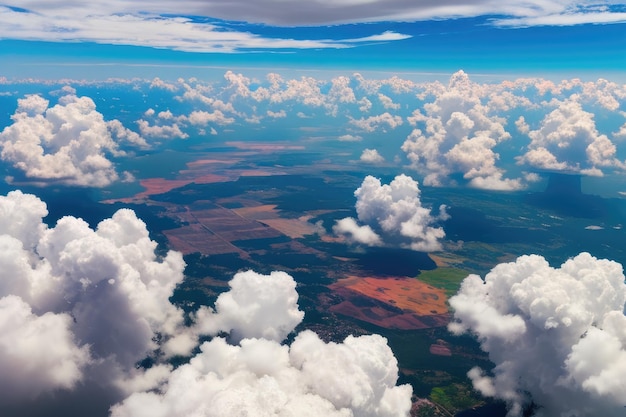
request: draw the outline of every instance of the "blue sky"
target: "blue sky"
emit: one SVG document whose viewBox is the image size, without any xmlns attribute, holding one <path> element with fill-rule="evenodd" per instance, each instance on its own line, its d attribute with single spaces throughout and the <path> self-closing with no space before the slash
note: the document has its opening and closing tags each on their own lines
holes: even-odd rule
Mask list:
<svg viewBox="0 0 626 417">
<path fill-rule="evenodd" d="M 406 5 L 397 0 L 310 2 L 260 0 L 252 2 L 203 2 L 191 0 L 173 3 L 176 7 L 149 0 L 108 2 L 107 6 L 22 0 L 18 3 L 0 5 L 0 59 L 4 62 L 0 74 L 8 78 L 41 77 L 105 78 L 109 76 L 189 76 L 205 73 L 207 69 L 257 68 L 264 71 L 276 69 L 366 71 L 384 71 L 410 73 L 451 73 L 459 69 L 474 73 L 554 76 L 570 76 L 618 78 L 626 64 L 626 5 L 608 1 L 600 3 L 566 1 L 500 2 L 496 6 L 484 0 L 467 5 L 455 5 L 450 1 Z"/>
</svg>

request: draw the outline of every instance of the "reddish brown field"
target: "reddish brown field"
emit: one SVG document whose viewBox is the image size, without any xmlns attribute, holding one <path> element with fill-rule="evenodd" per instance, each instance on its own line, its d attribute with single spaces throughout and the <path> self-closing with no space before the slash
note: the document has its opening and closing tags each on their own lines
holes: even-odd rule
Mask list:
<svg viewBox="0 0 626 417">
<path fill-rule="evenodd" d="M 447 324 L 449 317 L 445 294 L 442 290 L 433 287 L 413 278 L 380 278 L 351 276 L 328 286 L 344 298 L 343 302 L 331 307 L 331 311 L 339 313 L 387 328 L 410 329 L 416 329 L 443 326 Z"/>
</svg>

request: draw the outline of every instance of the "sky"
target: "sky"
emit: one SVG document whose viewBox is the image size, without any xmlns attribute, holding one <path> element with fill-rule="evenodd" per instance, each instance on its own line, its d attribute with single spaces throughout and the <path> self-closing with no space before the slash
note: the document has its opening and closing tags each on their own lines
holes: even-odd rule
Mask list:
<svg viewBox="0 0 626 417">
<path fill-rule="evenodd" d="M 239 2 L 188 1 L 172 3 L 152 1 L 117 1 L 100 3 L 25 1 L 0 5 L 0 55 L 6 77 L 88 77 L 164 75 L 169 67 L 170 79 L 185 74 L 197 76 L 226 68 L 312 70 L 391 71 L 418 75 L 437 73 L 450 74 L 460 69 L 474 73 L 559 75 L 576 73 L 580 76 L 620 76 L 626 61 L 625 4 L 613 1 L 594 2 L 557 0 L 496 2 L 480 1 L 463 4 L 456 1 L 431 1 L 409 2 L 400 0 L 344 1 L 313 1 L 304 3 L 296 0 Z"/>
<path fill-rule="evenodd" d="M 470 188 L 488 192 L 514 193 L 540 189 L 550 173 L 581 176 L 592 191 L 614 199 L 626 196 L 626 4 L 613 1 L 526 0 L 495 1 L 325 0 L 180 0 L 115 0 L 104 2 L 24 0 L 0 4 L 0 161 L 4 194 L 0 196 L 0 406 L 11 415 L 106 415 L 117 416 L 246 415 L 408 416 L 413 388 L 398 382 L 399 364 L 386 340 L 380 335 L 351 336 L 340 342 L 325 342 L 311 330 L 294 331 L 303 322 L 296 279 L 284 272 L 233 271 L 227 289 L 210 305 L 188 314 L 170 301 L 175 288 L 185 279 L 183 254 L 158 248 L 144 222 L 131 209 L 122 209 L 93 224 L 69 214 L 52 225 L 45 221 L 50 209 L 36 191 L 55 185 L 64 190 L 141 190 L 139 182 L 163 166 L 137 166 L 138 156 L 162 155 L 171 176 L 175 151 L 190 152 L 213 141 L 233 147 L 252 145 L 307 151 L 331 149 L 325 162 L 364 173 L 354 192 L 353 212 L 319 233 L 356 248 L 400 248 L 429 253 L 450 249 L 443 224 L 450 218 L 450 207 L 430 199 L 433 188 Z M 626 387 L 626 285 L 621 264 L 582 252 L 560 265 L 551 265 L 538 253 L 499 263 L 485 276 L 469 275 L 450 302 L 455 316 L 448 329 L 453 335 L 471 334 L 494 365 L 494 370 L 468 369 L 468 380 L 481 395 L 505 401 L 512 416 L 521 416 L 530 403 L 539 406 L 534 415 L 623 416 Z M 622 230 L 607 221 L 593 230 Z M 135 366 L 148 356 L 155 362 L 148 368 Z M 395 174 L 385 179 L 374 175 L 379 168 Z M 189 358 L 175 368 L 172 358 Z"/>
</svg>

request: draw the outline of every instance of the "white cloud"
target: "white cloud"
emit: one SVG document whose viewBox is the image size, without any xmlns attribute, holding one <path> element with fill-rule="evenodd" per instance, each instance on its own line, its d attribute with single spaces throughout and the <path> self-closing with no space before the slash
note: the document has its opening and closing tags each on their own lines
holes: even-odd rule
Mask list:
<svg viewBox="0 0 626 417">
<path fill-rule="evenodd" d="M 338 137 L 338 140 L 344 142 L 357 142 L 362 140 L 363 139 L 361 136 L 357 135 L 346 134 Z"/>
<path fill-rule="evenodd" d="M 578 12 L 570 13 L 566 12 L 555 14 L 550 14 L 538 16 L 532 16 L 520 18 L 499 19 L 494 22 L 497 26 L 508 27 L 550 26 L 570 26 L 588 24 L 599 24 L 622 23 L 626 21 L 626 13 L 620 12 L 612 12 L 607 10 L 599 12 Z"/>
<path fill-rule="evenodd" d="M 229 345 L 221 337 L 202 344 L 200 353 L 187 364 L 180 366 L 172 373 L 160 392 L 148 392 L 136 393 L 112 408 L 112 417 L 139 416 L 171 417 L 183 415 L 198 415 L 209 412 L 213 416 L 256 415 L 341 416 L 409 416 L 411 389 L 409 385 L 395 386 L 397 375 L 397 363 L 385 340 L 379 336 L 348 337 L 342 344 L 324 343 L 314 332 L 304 331 L 288 346 L 264 339 L 243 339 L 239 345 Z"/>
<path fill-rule="evenodd" d="M 144 148 L 146 143 L 134 132 L 127 130 L 116 120 L 105 122 L 102 114 L 98 112 L 92 98 L 69 95 L 63 96 L 55 106 L 48 108 L 48 101 L 39 96 L 30 95 L 18 100 L 18 107 L 12 116 L 13 124 L 4 128 L 0 135 L 1 158 L 23 172 L 28 178 L 35 180 L 54 181 L 70 185 L 93 186 L 101 187 L 118 180 L 118 175 L 112 162 L 107 158 L 107 154 L 122 155 L 113 137 Z"/>
<path fill-rule="evenodd" d="M 150 85 L 150 88 L 158 88 L 163 89 L 167 91 L 173 92 L 178 91 L 179 87 L 177 85 L 164 81 L 157 77 L 155 77 L 152 81 Z"/>
<path fill-rule="evenodd" d="M 436 100 L 424 105 L 425 114 L 418 108 L 408 120 L 415 128 L 401 147 L 411 162 L 411 166 L 425 176 L 424 181 L 426 185 L 441 186 L 451 184 L 451 174 L 460 173 L 470 186 L 502 190 L 513 190 L 523 188 L 522 180 L 504 178 L 505 171 L 496 165 L 500 155 L 493 150 L 498 144 L 511 138 L 510 134 L 505 130 L 502 119 L 491 114 L 491 109 L 480 101 L 482 97 L 488 97 L 487 87 L 472 82 L 464 71 L 459 71 L 451 76 L 447 89 L 434 84 L 432 91 Z"/>
<path fill-rule="evenodd" d="M 349 218 L 342 219 L 336 223 L 333 229 L 335 233 L 346 236 L 349 241 L 375 246 L 381 245 L 383 241 L 387 244 L 395 244 L 419 251 L 429 252 L 441 249 L 440 239 L 445 238 L 445 233 L 442 227 L 436 227 L 436 223 L 448 218 L 444 205 L 439 206 L 439 216 L 433 216 L 430 209 L 421 206 L 419 184 L 407 175 L 399 175 L 389 184 L 381 184 L 380 180 L 371 176 L 367 176 L 360 187 L 354 192 L 357 199 L 356 208 L 359 225 L 355 219 Z"/>
<path fill-rule="evenodd" d="M 602 168 L 615 168 L 622 169 L 626 168 L 625 163 L 616 159 L 617 148 L 606 135 L 599 133 L 596 127 L 593 114 L 583 110 L 581 104 L 574 100 L 567 100 L 560 103 L 557 108 L 545 116 L 539 129 L 528 132 L 531 141 L 527 152 L 518 158 L 518 164 L 527 164 L 533 167 L 543 169 L 602 175 Z"/>
<path fill-rule="evenodd" d="M 2 391 L 0 395 L 0 404 L 10 401 L 32 398 L 44 392 L 59 389 L 71 389 L 83 378 L 82 369 L 91 360 L 88 345 L 78 346 L 71 330 L 72 318 L 69 314 L 55 314 L 50 312 L 40 315 L 33 314 L 30 306 L 19 297 L 14 295 L 0 296 L 0 331 L 3 335 L 0 339 L 0 365 L 3 371 L 0 380 Z M 6 240 L 6 236 L 1 236 L 0 241 Z"/>
<path fill-rule="evenodd" d="M 230 290 L 220 295 L 215 304 L 215 310 L 204 307 L 197 313 L 194 331 L 212 335 L 222 332 L 230 333 L 228 339 L 216 337 L 200 346 L 200 352 L 175 370 L 155 390 L 149 388 L 132 394 L 112 408 L 112 417 L 138 416 L 169 417 L 207 413 L 213 416 L 256 415 L 340 416 L 408 416 L 411 405 L 411 389 L 409 385 L 396 386 L 398 375 L 397 362 L 385 339 L 378 335 L 349 337 L 342 343 L 325 343 L 312 331 L 302 331 L 289 346 L 280 342 L 302 321 L 303 313 L 298 309 L 296 283 L 291 276 L 283 272 L 273 272 L 269 276 L 247 271 L 236 274 L 230 283 Z"/>
<path fill-rule="evenodd" d="M 268 276 L 249 271 L 237 273 L 229 283 L 230 290 L 220 295 L 215 303 L 215 310 L 203 306 L 196 314 L 197 330 L 200 334 L 214 335 L 221 331 L 228 333 L 237 340 L 245 338 L 262 338 L 279 342 L 283 340 L 302 320 L 304 313 L 298 310 L 298 295 L 295 288 L 296 284 L 292 277 L 285 272 L 275 271 Z"/>
<path fill-rule="evenodd" d="M 378 97 L 379 101 L 380 101 L 385 109 L 392 110 L 397 110 L 401 107 L 399 103 L 394 103 L 392 99 L 389 97 L 379 92 Z"/>
<path fill-rule="evenodd" d="M 364 244 L 368 246 L 382 246 L 382 241 L 379 235 L 368 225 L 359 225 L 355 219 L 350 217 L 339 219 L 333 227 L 333 232 L 338 235 L 344 236 L 350 243 Z"/>
<path fill-rule="evenodd" d="M 176 138 L 181 139 L 185 139 L 189 137 L 189 135 L 181 130 L 180 126 L 176 122 L 169 125 L 151 125 L 147 120 L 141 119 L 137 121 L 140 132 L 142 136 L 151 138 L 174 139 Z"/>
<path fill-rule="evenodd" d="M 365 149 L 362 153 L 360 157 L 360 161 L 367 163 L 373 164 L 377 164 L 381 163 L 385 161 L 384 157 L 381 156 L 376 149 Z"/>
<path fill-rule="evenodd" d="M 82 220 L 66 216 L 50 229 L 41 220 L 47 214 L 46 205 L 34 196 L 15 191 L 0 197 L 0 210 L 3 214 L 0 224 L 0 269 L 4 272 L 0 288 L 0 324 L 4 337 L 0 343 L 0 362 L 6 371 L 0 374 L 0 406 L 34 399 L 39 394 L 60 389 L 69 390 L 80 384 L 96 384 L 115 393 L 137 374 L 135 364 L 157 348 L 154 338 L 158 334 L 166 341 L 177 333 L 183 324 L 183 313 L 169 302 L 175 286 L 183 277 L 184 263 L 180 254 L 171 251 L 161 257 L 155 254 L 156 242 L 151 241 L 144 224 L 128 209 L 119 210 L 111 218 L 103 220 L 94 231 Z"/>
<path fill-rule="evenodd" d="M 463 282 L 459 293 L 449 300 L 454 311 L 455 321 L 448 326 L 456 334 L 470 332 L 475 335 L 495 366 L 491 376 L 476 367 L 468 374 L 477 389 L 485 395 L 502 399 L 509 404 L 511 416 L 520 416 L 522 409 L 533 401 L 539 408 L 536 415 L 623 416 L 626 381 L 626 319 L 624 313 L 626 290 L 622 266 L 612 261 L 596 259 L 587 253 L 583 253 L 553 269 L 542 257 L 535 255 L 519 257 L 515 262 L 499 264 L 483 280 L 475 275 L 468 276 Z"/>
<path fill-rule="evenodd" d="M 273 119 L 283 118 L 287 117 L 285 110 L 281 110 L 277 112 L 272 111 L 268 110 L 267 113 L 268 117 L 275 118 Z"/>
<path fill-rule="evenodd" d="M 401 117 L 396 115 L 392 115 L 388 112 L 384 113 L 376 116 L 372 116 L 365 118 L 358 119 L 354 119 L 350 120 L 351 124 L 360 129 L 367 132 L 373 132 L 379 129 L 386 132 L 385 126 L 391 129 L 394 129 L 402 125 L 403 122 Z"/>
<path fill-rule="evenodd" d="M 230 26 L 214 21 L 210 23 L 196 21 L 179 15 L 183 9 L 187 17 L 191 11 L 183 5 L 168 12 L 158 4 L 136 4 L 139 8 L 118 1 L 110 4 L 105 8 L 95 6 L 89 7 L 68 4 L 64 7 L 47 8 L 40 4 L 26 4 L 20 5 L 31 10 L 27 12 L 16 11 L 6 6 L 0 6 L 0 37 L 7 39 L 18 39 L 36 41 L 71 42 L 93 42 L 105 44 L 143 46 L 193 52 L 212 52 L 223 53 L 234 52 L 241 49 L 315 49 L 328 48 L 337 49 L 353 47 L 360 44 L 374 42 L 387 42 L 405 39 L 411 36 L 389 31 L 361 38 L 351 39 L 320 39 L 322 40 L 266 37 L 243 30 L 239 31 Z M 240 16 L 234 20 L 241 20 Z"/>
<path fill-rule="evenodd" d="M 180 121 L 186 121 L 195 126 L 206 126 L 210 123 L 214 123 L 222 126 L 227 125 L 234 123 L 235 119 L 234 118 L 225 116 L 223 112 L 219 110 L 216 110 L 212 113 L 204 111 L 193 111 L 187 116 L 182 116 L 177 119 Z"/>
</svg>

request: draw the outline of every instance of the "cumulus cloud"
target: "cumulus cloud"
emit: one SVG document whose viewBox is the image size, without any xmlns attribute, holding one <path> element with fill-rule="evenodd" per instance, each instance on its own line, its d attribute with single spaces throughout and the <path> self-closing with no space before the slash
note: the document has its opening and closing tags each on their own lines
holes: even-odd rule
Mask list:
<svg viewBox="0 0 626 417">
<path fill-rule="evenodd" d="M 409 120 L 416 127 L 401 147 L 411 162 L 411 166 L 425 176 L 424 181 L 426 185 L 441 186 L 450 184 L 452 174 L 460 173 L 471 187 L 507 190 L 521 189 L 524 185 L 520 179 L 504 178 L 505 171 L 496 165 L 500 155 L 493 149 L 500 143 L 511 138 L 510 134 L 505 130 L 502 119 L 490 113 L 490 108 L 481 103 L 481 96 L 485 95 L 484 87 L 472 82 L 464 71 L 459 71 L 452 75 L 447 89 L 436 93 L 434 102 L 424 104 L 425 114 L 417 109 Z"/>
<path fill-rule="evenodd" d="M 380 115 L 367 117 L 368 118 L 353 119 L 350 121 L 352 125 L 366 132 L 373 132 L 379 129 L 386 132 L 386 126 L 390 129 L 394 129 L 403 124 L 402 117 L 395 115 L 391 115 L 388 111 Z"/>
<path fill-rule="evenodd" d="M 88 345 L 78 346 L 71 329 L 72 317 L 68 314 L 55 314 L 50 312 L 39 315 L 33 314 L 31 307 L 19 297 L 14 295 L 6 295 L 0 299 L 0 330 L 2 334 L 0 341 L 0 365 L 3 370 L 0 382 L 2 389 L 0 404 L 15 398 L 24 399 L 35 397 L 43 392 L 59 389 L 72 389 L 82 378 L 82 368 L 91 361 Z M 41 347 L 53 347 L 44 349 Z"/>
<path fill-rule="evenodd" d="M 239 345 L 230 345 L 221 337 L 202 344 L 200 353 L 171 373 L 165 385 L 158 391 L 136 393 L 112 408 L 112 417 L 139 416 L 162 416 L 198 415 L 209 412 L 213 416 L 255 415 L 350 416 L 407 416 L 411 406 L 411 389 L 409 385 L 395 386 L 397 378 L 397 363 L 385 340 L 378 335 L 355 337 L 350 336 L 341 344 L 325 343 L 313 332 L 303 331 L 289 347 L 266 339 L 243 339 Z"/>
<path fill-rule="evenodd" d="M 360 161 L 367 163 L 376 164 L 381 163 L 385 161 L 384 156 L 383 158 L 376 149 L 365 149 L 362 153 L 360 157 Z"/>
<path fill-rule="evenodd" d="M 290 346 L 280 343 L 302 321 L 303 313 L 298 310 L 296 284 L 291 276 L 283 272 L 272 272 L 269 276 L 247 271 L 236 274 L 230 283 L 230 290 L 219 295 L 214 310 L 204 306 L 196 315 L 196 331 L 206 334 L 230 333 L 228 338 L 216 337 L 200 346 L 200 351 L 188 363 L 178 367 L 156 388 L 134 393 L 112 408 L 112 417 L 198 415 L 209 411 L 212 416 L 253 415 L 408 416 L 411 405 L 411 389 L 409 385 L 396 386 L 398 374 L 397 362 L 385 339 L 378 335 L 345 338 L 344 343 L 325 343 L 312 331 L 304 331 L 298 334 Z"/>
<path fill-rule="evenodd" d="M 351 242 L 373 246 L 384 244 L 395 244 L 415 250 L 428 252 L 441 250 L 441 240 L 446 236 L 442 227 L 436 227 L 437 222 L 448 219 L 444 204 L 439 207 L 439 215 L 435 216 L 431 214 L 431 210 L 422 206 L 420 199 L 420 190 L 417 182 L 410 177 L 402 174 L 394 178 L 390 184 L 382 184 L 380 180 L 372 176 L 367 176 L 361 186 L 354 192 L 357 198 L 356 209 L 358 219 L 346 218 L 337 222 L 333 228 L 334 232 L 345 237 Z"/>
<path fill-rule="evenodd" d="M 333 227 L 333 231 L 337 234 L 345 237 L 348 241 L 369 246 L 381 246 L 383 242 L 380 236 L 368 225 L 359 225 L 354 218 L 349 217 L 338 220 Z"/>
<path fill-rule="evenodd" d="M 615 168 L 622 169 L 626 168 L 626 164 L 616 158 L 617 148 L 606 135 L 599 133 L 596 127 L 593 114 L 583 110 L 581 104 L 574 100 L 566 100 L 544 118 L 539 129 L 528 132 L 531 142 L 526 153 L 518 158 L 518 163 L 546 170 L 574 172 L 591 175 L 603 175 L 603 168 Z"/>
<path fill-rule="evenodd" d="M 140 118 L 137 122 L 141 135 L 152 138 L 171 139 L 177 138 L 180 139 L 186 139 L 190 136 L 181 130 L 180 126 L 176 123 L 161 125 L 155 124 L 151 125 L 149 121 Z"/>
<path fill-rule="evenodd" d="M 469 332 L 475 335 L 495 366 L 490 375 L 477 367 L 468 372 L 475 388 L 485 395 L 505 400 L 509 406 L 509 416 L 521 416 L 524 409 L 532 403 L 537 406 L 536 416 L 620 416 L 624 413 L 626 385 L 626 319 L 625 313 L 626 287 L 622 266 L 615 262 L 596 258 L 587 253 L 582 253 L 556 268 L 551 267 L 541 255 L 521 256 L 516 261 L 497 265 L 483 280 L 475 275 L 468 276 L 463 282 L 458 294 L 450 299 L 455 319 L 448 327 L 452 332 L 458 334 Z"/>
<path fill-rule="evenodd" d="M 155 338 L 158 333 L 166 341 L 183 325 L 183 312 L 168 302 L 175 285 L 182 280 L 184 263 L 180 254 L 171 251 L 162 257 L 155 254 L 157 244 L 150 240 L 145 226 L 131 210 L 123 209 L 100 223 L 94 231 L 82 220 L 72 217 L 64 217 L 51 229 L 41 221 L 47 214 L 46 205 L 35 196 L 14 191 L 0 198 L 0 210 L 3 214 L 0 224 L 0 268 L 3 272 L 0 287 L 0 326 L 4 336 L 0 345 L 0 363 L 5 371 L 0 376 L 0 405 L 33 398 L 44 392 L 73 388 L 78 383 L 96 383 L 114 390 L 123 389 L 125 382 L 133 379 L 135 364 L 156 349 Z"/>
<path fill-rule="evenodd" d="M 145 141 L 134 132 L 128 130 L 117 120 L 106 122 L 91 98 L 72 95 L 63 96 L 55 106 L 49 107 L 49 101 L 37 95 L 30 95 L 18 100 L 18 106 L 11 118 L 13 122 L 0 133 L 0 157 L 24 173 L 26 177 L 33 180 L 58 182 L 71 185 L 103 187 L 119 179 L 113 163 L 108 159 L 108 155 L 118 156 L 122 154 L 114 137 L 120 141 L 125 141 L 140 147 L 147 147 Z"/>
<path fill-rule="evenodd" d="M 268 276 L 251 271 L 237 273 L 229 283 L 230 290 L 220 295 L 215 304 L 215 310 L 205 307 L 201 308 L 196 314 L 196 324 L 199 334 L 214 335 L 220 332 L 230 333 L 234 339 L 253 338 L 261 338 L 281 342 L 300 323 L 304 315 L 298 308 L 298 295 L 295 288 L 296 284 L 292 277 L 285 272 L 275 271 Z"/>
</svg>

